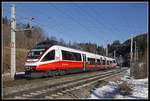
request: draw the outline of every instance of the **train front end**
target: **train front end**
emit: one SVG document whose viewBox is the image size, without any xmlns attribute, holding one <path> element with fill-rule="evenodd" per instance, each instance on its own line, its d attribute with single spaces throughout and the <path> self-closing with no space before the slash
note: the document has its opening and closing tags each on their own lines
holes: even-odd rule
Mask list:
<svg viewBox="0 0 150 101">
<path fill-rule="evenodd" d="M 36 46 L 29 51 L 27 55 L 25 65 L 24 64 L 25 69 L 25 73 L 26 77 L 27 77 L 31 76 L 31 73 L 41 72 L 37 70 L 37 66 L 39 65 L 39 61 L 42 56 L 50 46 L 48 45 L 38 45 Z"/>
</svg>

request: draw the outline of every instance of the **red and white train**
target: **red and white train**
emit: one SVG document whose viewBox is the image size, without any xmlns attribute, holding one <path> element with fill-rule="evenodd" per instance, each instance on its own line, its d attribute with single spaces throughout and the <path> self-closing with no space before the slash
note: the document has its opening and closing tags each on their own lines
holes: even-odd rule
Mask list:
<svg viewBox="0 0 150 101">
<path fill-rule="evenodd" d="M 107 68 L 115 68 L 117 64 L 115 59 L 108 57 L 83 51 L 59 45 L 51 45 L 53 46 L 46 45 L 42 44 L 44 45 L 38 45 L 29 51 L 28 56 L 27 54 L 27 59 L 25 63 L 25 73 L 26 77 L 31 77 L 32 73 L 33 74 L 41 73 L 43 76 L 47 76 L 62 75 L 68 73 L 82 72 L 87 71 L 99 70 Z"/>
</svg>

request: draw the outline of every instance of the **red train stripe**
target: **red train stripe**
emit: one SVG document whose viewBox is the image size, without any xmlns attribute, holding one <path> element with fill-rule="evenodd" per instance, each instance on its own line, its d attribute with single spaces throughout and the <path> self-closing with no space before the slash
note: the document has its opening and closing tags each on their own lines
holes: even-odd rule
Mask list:
<svg viewBox="0 0 150 101">
<path fill-rule="evenodd" d="M 83 66 L 83 62 L 81 61 L 75 61 L 77 62 L 73 61 L 58 61 L 56 62 L 49 63 L 45 64 L 42 64 L 36 67 L 36 70 L 51 70 L 64 69 L 79 68 L 81 68 L 82 70 Z M 99 65 L 95 64 L 95 65 L 86 64 L 86 68 L 102 68 L 109 67 L 113 67 L 116 65 Z"/>
<path fill-rule="evenodd" d="M 76 68 L 82 68 L 83 66 L 83 62 L 79 62 L 65 61 L 57 61 L 59 62 L 47 63 L 49 64 L 44 64 L 37 66 L 36 70 L 50 70 L 63 69 Z"/>
</svg>

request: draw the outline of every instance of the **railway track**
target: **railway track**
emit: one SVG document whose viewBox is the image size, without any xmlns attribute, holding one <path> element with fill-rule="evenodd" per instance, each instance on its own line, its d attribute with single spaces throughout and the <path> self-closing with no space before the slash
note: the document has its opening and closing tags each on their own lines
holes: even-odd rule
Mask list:
<svg viewBox="0 0 150 101">
<path fill-rule="evenodd" d="M 44 78 L 38 78 L 30 80 L 23 79 L 11 81 L 4 81 L 3 84 L 3 93 L 1 94 L 6 95 L 19 92 L 24 91 L 25 91 L 35 88 L 33 89 L 38 88 L 40 88 L 45 86 L 52 85 L 64 82 L 65 81 L 76 80 L 74 79 L 81 78 L 86 78 L 86 77 L 102 73 L 105 73 L 113 70 L 102 70 L 104 71 L 99 71 L 87 72 L 72 74 L 61 76 L 52 77 Z M 52 81 L 54 82 L 51 82 Z"/>
<path fill-rule="evenodd" d="M 46 86 L 38 88 L 35 88 L 28 90 L 23 91 L 10 94 L 2 96 L 5 98 L 13 98 L 20 99 L 37 98 L 52 98 L 56 96 L 66 94 L 64 93 L 69 92 L 77 89 L 81 89 L 81 88 L 92 84 L 106 79 L 114 76 L 118 75 L 126 70 L 127 69 L 115 69 L 117 70 L 113 70 L 108 72 L 103 73 L 99 73 L 95 75 L 84 78 L 81 78 L 73 80 L 66 81 L 59 83 L 54 84 L 50 84 Z"/>
</svg>

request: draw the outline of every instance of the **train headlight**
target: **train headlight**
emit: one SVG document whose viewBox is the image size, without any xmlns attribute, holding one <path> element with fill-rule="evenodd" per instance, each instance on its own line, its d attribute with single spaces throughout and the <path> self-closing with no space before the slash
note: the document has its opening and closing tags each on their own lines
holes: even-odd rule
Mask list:
<svg viewBox="0 0 150 101">
<path fill-rule="evenodd" d="M 28 66 L 24 68 L 26 69 L 25 70 L 29 71 L 32 70 L 36 70 L 36 66 Z"/>
<path fill-rule="evenodd" d="M 26 70 L 29 71 L 30 70 L 30 66 L 25 67 Z"/>
</svg>

